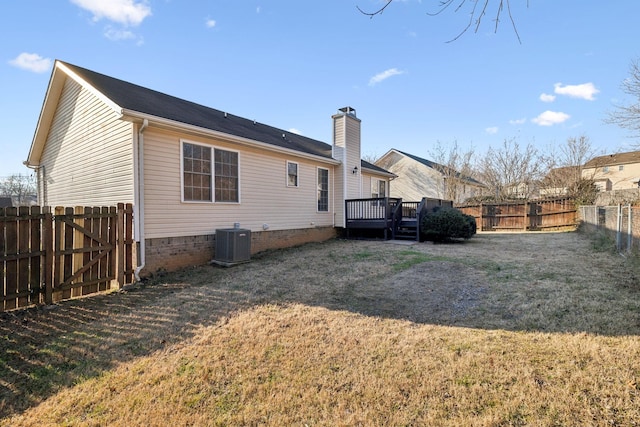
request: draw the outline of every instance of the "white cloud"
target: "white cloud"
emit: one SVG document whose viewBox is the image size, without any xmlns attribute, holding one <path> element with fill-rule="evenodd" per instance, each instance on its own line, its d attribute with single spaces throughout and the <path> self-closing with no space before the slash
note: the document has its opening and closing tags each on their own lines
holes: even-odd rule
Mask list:
<svg viewBox="0 0 640 427">
<path fill-rule="evenodd" d="M 88 11 L 93 14 L 93 21 L 99 21 L 103 18 L 126 26 L 137 26 L 146 18 L 151 15 L 151 9 L 145 0 L 141 1 L 131 0 L 69 0 L 74 4 Z"/>
<path fill-rule="evenodd" d="M 539 98 L 542 102 L 547 102 L 549 103 L 555 101 L 556 97 L 555 95 L 550 94 L 542 93 Z"/>
<path fill-rule="evenodd" d="M 19 68 L 38 73 L 42 73 L 47 72 L 51 68 L 52 64 L 52 60 L 48 58 L 44 58 L 37 54 L 33 53 L 20 53 L 16 58 L 9 61 L 9 64 Z"/>
<path fill-rule="evenodd" d="M 550 126 L 564 122 L 570 118 L 570 115 L 563 112 L 557 112 L 546 110 L 531 121 L 541 126 Z"/>
<path fill-rule="evenodd" d="M 526 118 L 521 118 L 519 119 L 514 119 L 509 121 L 510 124 L 513 125 L 517 125 L 524 124 L 526 122 Z"/>
<path fill-rule="evenodd" d="M 556 94 L 569 96 L 570 97 L 583 99 L 588 100 L 595 100 L 594 95 L 600 92 L 593 83 L 589 82 L 590 83 L 586 83 L 578 85 L 567 85 L 563 86 L 562 83 L 556 83 L 554 86 L 554 91 Z"/>
<path fill-rule="evenodd" d="M 205 24 L 208 28 L 212 28 L 215 27 L 216 23 L 216 21 L 212 19 L 207 19 Z"/>
<path fill-rule="evenodd" d="M 288 129 L 289 132 L 295 134 L 299 135 L 303 135 L 301 131 L 295 128 L 292 128 Z"/>
<path fill-rule="evenodd" d="M 485 129 L 485 132 L 492 135 L 498 133 L 499 129 L 500 128 L 493 126 L 495 127 L 489 127 Z"/>
<path fill-rule="evenodd" d="M 396 69 L 398 68 L 391 68 L 375 75 L 375 76 L 371 77 L 369 81 L 369 86 L 372 86 L 381 82 L 393 76 L 398 75 L 404 74 L 406 72 Z"/>
<path fill-rule="evenodd" d="M 134 33 L 128 30 L 121 29 L 117 29 L 109 26 L 105 30 L 104 36 L 113 41 L 132 39 L 135 39 L 136 37 Z"/>
</svg>

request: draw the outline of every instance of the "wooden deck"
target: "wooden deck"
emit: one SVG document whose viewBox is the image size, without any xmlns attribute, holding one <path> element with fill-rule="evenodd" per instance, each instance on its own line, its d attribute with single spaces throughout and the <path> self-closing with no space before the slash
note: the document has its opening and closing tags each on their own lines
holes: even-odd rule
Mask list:
<svg viewBox="0 0 640 427">
<path fill-rule="evenodd" d="M 420 201 L 404 201 L 400 198 L 388 198 L 349 199 L 345 201 L 345 208 L 346 216 L 345 227 L 348 238 L 362 230 L 379 230 L 385 239 L 407 239 L 420 241 L 420 223 L 423 215 L 437 207 L 444 206 L 452 207 L 452 202 L 438 199 L 424 198 Z"/>
</svg>

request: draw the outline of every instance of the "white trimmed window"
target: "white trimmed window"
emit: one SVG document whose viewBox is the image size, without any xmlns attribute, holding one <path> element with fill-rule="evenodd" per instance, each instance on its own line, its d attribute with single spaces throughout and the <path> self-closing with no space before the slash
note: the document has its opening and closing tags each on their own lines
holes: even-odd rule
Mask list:
<svg viewBox="0 0 640 427">
<path fill-rule="evenodd" d="M 317 208 L 318 212 L 329 212 L 329 169 L 319 168 L 317 170 Z"/>
<path fill-rule="evenodd" d="M 372 179 L 372 183 L 371 196 L 373 198 L 382 198 L 386 197 L 386 181 L 382 180 Z"/>
<path fill-rule="evenodd" d="M 287 161 L 286 165 L 287 171 L 287 186 L 290 187 L 298 187 L 299 185 L 298 170 L 298 163 L 292 162 Z"/>
<path fill-rule="evenodd" d="M 239 156 L 237 152 L 219 149 L 204 145 L 182 142 L 182 193 L 183 201 L 208 202 L 230 202 L 235 203 L 239 202 Z"/>
</svg>

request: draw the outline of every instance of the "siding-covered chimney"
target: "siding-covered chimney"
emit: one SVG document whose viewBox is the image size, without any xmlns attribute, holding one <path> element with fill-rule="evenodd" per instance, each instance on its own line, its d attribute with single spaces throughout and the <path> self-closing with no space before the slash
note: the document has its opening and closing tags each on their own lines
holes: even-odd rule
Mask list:
<svg viewBox="0 0 640 427">
<path fill-rule="evenodd" d="M 337 215 L 337 223 L 341 222 L 344 227 L 344 200 L 349 199 L 362 198 L 361 185 L 361 120 L 357 118 L 355 109 L 351 107 L 345 107 L 339 109 L 337 114 L 332 116 L 333 122 L 333 139 L 332 154 L 335 159 L 341 161 L 341 166 L 337 168 L 335 189 L 336 188 L 335 206 Z"/>
</svg>

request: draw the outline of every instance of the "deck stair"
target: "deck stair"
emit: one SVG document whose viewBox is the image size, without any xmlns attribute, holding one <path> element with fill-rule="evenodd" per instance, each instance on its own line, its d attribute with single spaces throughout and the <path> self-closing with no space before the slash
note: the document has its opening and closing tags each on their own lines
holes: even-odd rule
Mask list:
<svg viewBox="0 0 640 427">
<path fill-rule="evenodd" d="M 419 240 L 417 220 L 416 218 L 403 218 L 397 223 L 397 227 L 395 233 L 395 239 L 400 240 Z"/>
</svg>

